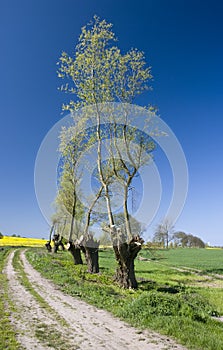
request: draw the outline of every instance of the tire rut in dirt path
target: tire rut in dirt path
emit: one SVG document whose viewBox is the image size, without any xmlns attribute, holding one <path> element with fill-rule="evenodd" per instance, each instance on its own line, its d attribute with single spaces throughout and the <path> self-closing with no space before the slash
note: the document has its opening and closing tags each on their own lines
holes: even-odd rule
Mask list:
<svg viewBox="0 0 223 350">
<path fill-rule="evenodd" d="M 24 271 L 32 286 L 35 291 L 47 304 L 52 312 L 46 311 L 22 285 L 19 280 L 12 265 L 13 253 L 9 257 L 5 272 L 7 274 L 13 299 L 20 310 L 22 316 L 19 323 L 14 317 L 13 321 L 20 334 L 19 339 L 23 346 L 26 341 L 25 337 L 29 336 L 29 346 L 25 349 L 50 349 L 50 347 L 40 343 L 33 330 L 40 325 L 47 325 L 51 328 L 51 333 L 57 333 L 62 341 L 60 344 L 54 343 L 54 349 L 63 349 L 62 343 L 68 348 L 89 350 L 93 348 L 100 350 L 104 349 L 117 350 L 126 350 L 131 349 L 150 350 L 172 349 L 181 350 L 186 349 L 171 340 L 156 333 L 147 331 L 140 332 L 127 324 L 114 317 L 109 313 L 103 310 L 100 310 L 80 300 L 74 298 L 61 292 L 55 285 L 41 276 L 30 264 L 27 260 L 23 250 L 19 256 L 23 264 Z M 22 324 L 21 320 L 25 321 Z M 63 319 L 64 323 L 60 321 Z"/>
<path fill-rule="evenodd" d="M 13 261 L 15 250 L 10 253 L 7 263 L 3 272 L 6 274 L 8 281 L 8 291 L 9 297 L 13 304 L 13 311 L 10 309 L 11 317 L 11 321 L 15 329 L 17 338 L 20 344 L 22 349 L 33 350 L 31 349 L 44 350 L 52 350 L 56 349 L 61 350 L 65 350 L 64 341 L 72 347 L 72 345 L 77 345 L 72 349 L 79 349 L 78 344 L 74 344 L 73 338 L 71 340 L 65 335 L 61 335 L 61 326 L 59 322 L 40 306 L 38 302 L 29 291 L 25 288 L 21 282 L 19 273 L 13 268 Z M 57 345 L 55 348 L 55 341 L 57 341 Z"/>
</svg>

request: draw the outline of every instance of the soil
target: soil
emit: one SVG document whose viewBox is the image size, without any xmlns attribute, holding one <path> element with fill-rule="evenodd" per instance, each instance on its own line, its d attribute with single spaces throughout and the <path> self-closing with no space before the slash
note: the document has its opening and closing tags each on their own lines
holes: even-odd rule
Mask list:
<svg viewBox="0 0 223 350">
<path fill-rule="evenodd" d="M 187 350 L 182 346 L 177 344 L 169 338 L 160 335 L 152 331 L 141 331 L 132 327 L 103 310 L 97 308 L 63 293 L 51 282 L 42 277 L 29 263 L 26 258 L 24 251 L 21 251 L 20 258 L 23 264 L 24 272 L 32 286 L 30 289 L 23 287 L 19 273 L 13 268 L 12 261 L 15 251 L 14 249 L 9 255 L 4 272 L 7 276 L 9 288 L 9 297 L 14 306 L 13 311 L 10 307 L 11 317 L 11 321 L 16 332 L 17 337 L 22 349 L 30 350 L 34 349 L 38 350 L 53 349 L 63 350 L 67 349 L 76 350 L 74 349 L 86 350 L 95 349 L 100 350 L 104 349 L 115 350 L 168 350 L 172 349 L 179 350 Z"/>
</svg>

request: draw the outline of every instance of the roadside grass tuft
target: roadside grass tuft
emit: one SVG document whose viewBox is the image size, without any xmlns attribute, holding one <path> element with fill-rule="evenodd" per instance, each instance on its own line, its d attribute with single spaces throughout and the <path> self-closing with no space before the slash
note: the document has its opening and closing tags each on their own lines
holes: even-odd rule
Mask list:
<svg viewBox="0 0 223 350">
<path fill-rule="evenodd" d="M 64 341 L 64 336 L 59 332 L 55 330 L 52 326 L 42 323 L 38 324 L 38 325 L 35 330 L 35 335 L 38 340 L 42 343 L 51 348 L 59 350 L 67 350 L 69 346 L 65 340 Z M 75 350 L 80 349 L 79 346 L 72 345 L 72 350 Z"/>
</svg>

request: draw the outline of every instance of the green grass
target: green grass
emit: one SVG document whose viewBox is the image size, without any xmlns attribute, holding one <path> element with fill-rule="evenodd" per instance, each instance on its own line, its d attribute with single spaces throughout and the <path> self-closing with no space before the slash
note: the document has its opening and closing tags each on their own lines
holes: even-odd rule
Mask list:
<svg viewBox="0 0 223 350">
<path fill-rule="evenodd" d="M 155 251 L 151 250 L 142 250 L 141 255 L 150 258 L 154 258 L 163 264 L 168 266 L 183 267 L 185 266 L 190 268 L 202 270 L 205 273 L 218 273 L 223 275 L 223 264 L 222 266 L 223 258 L 223 249 L 214 249 L 178 248 L 179 249 L 159 250 Z"/>
<path fill-rule="evenodd" d="M 69 346 L 61 333 L 61 332 L 55 330 L 52 326 L 44 324 L 45 323 L 39 323 L 35 330 L 35 336 L 44 344 L 54 349 L 61 350 L 66 350 L 70 347 Z M 73 345 L 71 350 L 77 350 L 81 348 L 77 345 Z"/>
<path fill-rule="evenodd" d="M 135 326 L 140 328 L 149 328 L 172 337 L 183 344 L 192 349 L 223 350 L 223 324 L 212 319 L 211 315 L 218 315 L 219 312 L 223 314 L 223 294 L 222 289 L 190 286 L 197 281 L 197 276 L 187 271 L 176 271 L 169 266 L 188 266 L 186 259 L 191 263 L 189 267 L 199 268 L 206 272 L 209 259 L 211 269 L 219 269 L 222 255 L 217 251 L 217 258 L 213 256 L 214 251 L 183 249 L 169 251 L 157 252 L 159 260 L 145 261 L 136 260 L 136 273 L 140 288 L 136 291 L 123 289 L 114 283 L 113 278 L 116 265 L 113 250 L 100 250 L 100 274 L 95 275 L 86 273 L 86 266 L 74 266 L 72 256 L 66 252 L 60 252 L 56 254 L 48 254 L 44 249 L 30 249 L 27 254 L 29 260 L 37 270 L 60 286 L 63 291 L 75 297 L 79 297 L 96 306 L 110 311 L 115 315 Z M 143 251 L 140 255 L 149 256 L 150 251 Z M 203 280 L 205 285 L 205 276 L 198 276 Z M 200 261 L 195 257 L 198 251 Z M 190 253 L 190 259 L 185 255 Z M 194 255 L 194 262 L 190 261 Z"/>
<path fill-rule="evenodd" d="M 1 271 L 0 278 L 0 350 L 15 350 L 20 349 L 19 345 L 16 339 L 15 332 L 12 327 L 10 321 L 10 311 L 12 310 L 13 306 L 11 301 L 9 298 L 8 293 L 8 289 L 7 280 L 4 274 L 2 274 L 2 271 L 4 267 L 5 263 L 5 261 L 10 251 L 10 248 L 6 247 L 0 250 L 0 273 Z"/>
</svg>

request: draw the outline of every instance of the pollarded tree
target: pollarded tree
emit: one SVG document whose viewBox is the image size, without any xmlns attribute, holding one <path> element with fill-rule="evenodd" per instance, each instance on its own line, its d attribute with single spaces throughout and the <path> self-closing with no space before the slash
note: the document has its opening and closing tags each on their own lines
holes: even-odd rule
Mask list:
<svg viewBox="0 0 223 350">
<path fill-rule="evenodd" d="M 122 147 L 117 146 L 115 133 L 116 125 L 115 119 L 111 114 L 107 121 L 104 121 L 101 104 L 112 102 L 132 103 L 137 96 L 149 88 L 148 82 L 151 78 L 151 70 L 145 63 L 144 54 L 136 49 L 132 49 L 123 55 L 119 48 L 114 46 L 115 36 L 112 30 L 112 25 L 95 16 L 93 21 L 87 26 L 83 27 L 73 58 L 63 51 L 59 64 L 58 76 L 66 81 L 61 87 L 61 90 L 73 94 L 74 98 L 67 104 L 62 105 L 64 110 L 75 111 L 81 107 L 94 106 L 89 116 L 83 116 L 75 125 L 87 123 L 89 118 L 94 118 L 96 127 L 93 132 L 91 141 L 97 145 L 97 165 L 98 179 L 102 188 L 102 194 L 106 204 L 111 237 L 112 237 L 114 250 L 119 266 L 119 281 L 122 286 L 136 288 L 137 284 L 134 275 L 134 260 L 140 250 L 143 241 L 138 234 L 134 236 L 131 230 L 127 202 L 129 189 L 133 179 L 140 167 L 145 164 L 145 159 L 141 157 L 144 145 L 139 142 L 138 153 L 134 153 L 130 147 L 131 141 L 131 131 L 127 128 L 128 122 L 128 114 L 124 115 L 124 120 L 122 129 Z M 110 186 L 115 181 L 123 183 L 123 207 L 125 218 L 125 229 L 127 236 L 119 231 L 115 224 L 110 191 Z M 113 138 L 109 147 L 110 157 L 109 164 L 105 165 L 102 158 L 105 123 L 113 124 Z M 107 175 L 110 166 L 111 176 Z M 125 159 L 127 153 L 127 162 Z"/>
<path fill-rule="evenodd" d="M 130 218 L 128 205 L 129 193 L 133 181 L 142 167 L 150 162 L 151 158 L 151 153 L 155 147 L 154 143 L 147 134 L 134 128 L 129 126 L 128 110 L 125 107 L 124 111 L 125 115 L 125 121 L 124 125 L 115 126 L 115 132 L 114 132 L 110 148 L 113 170 L 115 179 L 121 184 L 123 192 L 123 214 L 125 226 L 125 230 L 120 235 L 120 229 L 116 227 L 112 230 L 113 246 L 119 266 L 116 275 L 116 279 L 125 287 L 137 288 L 137 283 L 134 271 L 134 261 L 141 248 L 143 241 L 140 234 L 137 234 L 132 225 Z M 122 141 L 120 143 L 120 137 Z"/>
<path fill-rule="evenodd" d="M 91 220 L 93 209 L 100 197 L 103 189 L 102 186 L 93 197 L 84 199 L 90 203 L 88 207 L 84 206 L 81 201 L 82 197 L 79 184 L 83 175 L 82 172 L 78 166 L 78 160 L 82 153 L 86 152 L 92 143 L 93 139 L 91 135 L 86 135 L 77 128 L 72 126 L 67 128 L 64 127 L 61 132 L 60 139 L 61 166 L 59 180 L 59 187 L 57 196 L 55 201 L 56 203 L 57 210 L 56 214 L 61 213 L 63 218 L 65 212 L 68 219 L 69 229 L 66 233 L 66 237 L 68 240 L 68 249 L 73 256 L 75 265 L 83 263 L 81 256 L 81 251 L 84 253 L 88 267 L 88 271 L 95 273 L 99 272 L 98 253 L 99 241 L 95 240 L 89 232 L 89 228 L 91 224 Z"/>
<path fill-rule="evenodd" d="M 55 215 L 59 223 L 63 222 L 63 229 L 59 234 L 63 234 L 69 243 L 68 249 L 71 253 L 74 259 L 74 264 L 83 264 L 81 253 L 81 247 L 77 242 L 82 233 L 81 232 L 80 222 L 84 214 L 84 209 L 79 197 L 78 185 L 79 183 L 81 174 L 77 170 L 77 163 L 80 150 L 77 145 L 82 139 L 83 135 L 78 135 L 76 128 L 71 128 L 69 131 L 64 127 L 61 132 L 60 137 L 60 148 L 61 160 L 58 178 L 58 192 L 55 201 L 56 211 Z"/>
</svg>

